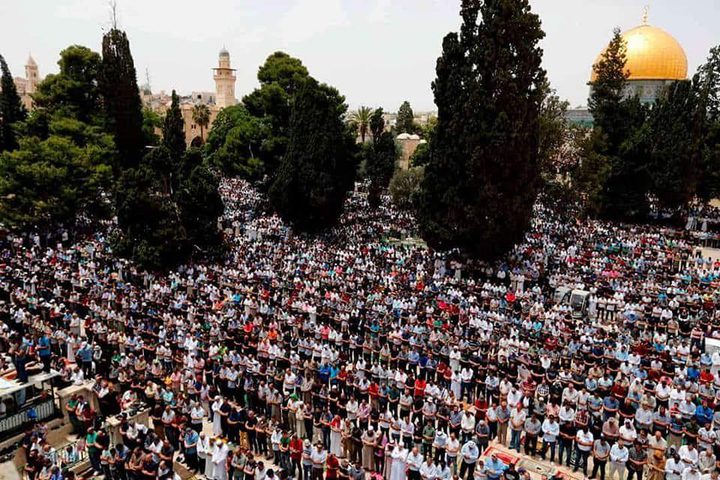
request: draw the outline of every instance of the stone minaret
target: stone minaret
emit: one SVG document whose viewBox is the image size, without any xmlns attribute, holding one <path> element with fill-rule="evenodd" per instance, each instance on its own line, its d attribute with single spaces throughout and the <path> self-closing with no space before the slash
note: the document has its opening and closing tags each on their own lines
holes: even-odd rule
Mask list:
<svg viewBox="0 0 720 480">
<path fill-rule="evenodd" d="M 24 85 L 21 96 L 21 100 L 26 109 L 30 111 L 34 109 L 34 102 L 31 95 L 37 91 L 37 87 L 40 81 L 38 66 L 36 62 L 30 54 L 25 66 L 25 74 Z"/>
<path fill-rule="evenodd" d="M 37 86 L 39 82 L 39 75 L 38 66 L 36 62 L 31 55 L 30 55 L 25 66 L 25 73 L 27 82 L 26 87 L 26 93 L 30 94 L 36 92 Z"/>
<path fill-rule="evenodd" d="M 219 60 L 218 67 L 214 69 L 214 78 L 216 85 L 216 105 L 220 108 L 231 106 L 236 104 L 235 91 L 235 84 L 236 80 L 235 69 L 231 69 L 229 52 L 224 47 L 219 54 Z"/>
</svg>

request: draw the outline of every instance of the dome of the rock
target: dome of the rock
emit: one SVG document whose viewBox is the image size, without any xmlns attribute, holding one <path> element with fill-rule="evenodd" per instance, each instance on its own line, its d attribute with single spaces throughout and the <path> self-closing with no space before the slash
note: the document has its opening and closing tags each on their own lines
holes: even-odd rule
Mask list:
<svg viewBox="0 0 720 480">
<path fill-rule="evenodd" d="M 629 73 L 629 80 L 681 80 L 687 78 L 687 58 L 684 50 L 678 41 L 666 31 L 654 26 L 644 24 L 622 33 L 627 48 L 626 55 L 627 60 L 626 69 Z M 591 75 L 591 82 L 595 79 L 594 69 Z M 595 63 L 599 61 L 604 51 L 596 58 Z"/>
</svg>

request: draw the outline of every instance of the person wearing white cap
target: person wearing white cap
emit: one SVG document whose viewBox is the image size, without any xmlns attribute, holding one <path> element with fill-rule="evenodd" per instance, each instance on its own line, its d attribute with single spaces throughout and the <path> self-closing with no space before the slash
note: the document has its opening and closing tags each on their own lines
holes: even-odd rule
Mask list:
<svg viewBox="0 0 720 480">
<path fill-rule="evenodd" d="M 211 407 L 213 414 L 213 435 L 218 436 L 222 433 L 221 416 L 220 410 L 221 410 L 223 403 L 221 396 L 217 395 Z"/>
<path fill-rule="evenodd" d="M 227 467 L 226 462 L 229 450 L 228 446 L 222 441 L 218 439 L 216 441 L 212 451 L 211 461 L 213 465 L 213 480 L 227 480 Z"/>
</svg>

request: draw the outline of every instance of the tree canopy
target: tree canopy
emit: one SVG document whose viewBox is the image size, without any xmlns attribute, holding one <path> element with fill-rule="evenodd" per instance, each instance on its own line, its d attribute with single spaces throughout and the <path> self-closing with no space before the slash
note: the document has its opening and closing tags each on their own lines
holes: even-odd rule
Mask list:
<svg viewBox="0 0 720 480">
<path fill-rule="evenodd" d="M 366 174 L 370 181 L 370 187 L 368 200 L 371 206 L 377 206 L 379 203 L 381 191 L 387 187 L 395 170 L 395 166 L 398 156 L 398 150 L 393 134 L 385 131 L 385 125 L 382 108 L 378 108 L 373 113 L 369 122 L 372 133 L 372 143 L 370 147 L 365 150 Z"/>
<path fill-rule="evenodd" d="M 299 88 L 309 76 L 308 71 L 299 59 L 293 57 L 283 52 L 275 52 L 266 59 L 265 63 L 258 69 L 258 79 L 261 86 L 243 98 L 243 103 L 249 113 L 263 121 L 268 127 L 267 138 L 263 141 L 264 157 L 264 171 L 271 181 L 281 161 L 285 154 L 289 139 L 290 120 L 293 98 Z"/>
<path fill-rule="evenodd" d="M 397 133 L 415 133 L 417 129 L 417 126 L 414 119 L 414 113 L 408 101 L 404 101 L 398 109 L 395 128 Z"/>
<path fill-rule="evenodd" d="M 336 89 L 308 78 L 300 88 L 294 101 L 290 127 L 290 135 L 287 151 L 269 191 L 269 197 L 273 206 L 284 219 L 300 230 L 310 231 L 324 228 L 332 224 L 340 216 L 347 192 L 352 188 L 355 174 L 354 139 L 347 131 L 344 121 L 344 116 L 347 109 L 343 98 Z"/>
<path fill-rule="evenodd" d="M 113 133 L 119 154 L 120 167 L 134 167 L 138 164 L 144 152 L 143 117 L 134 63 L 126 32 L 113 28 L 103 36 L 102 49 L 102 59 L 100 79 L 100 88 L 102 93 L 108 131 Z"/>
<path fill-rule="evenodd" d="M 101 58 L 99 54 L 83 46 L 73 45 L 60 52 L 59 73 L 47 75 L 43 81 L 38 85 L 34 98 L 36 107 L 51 116 L 73 118 L 85 123 L 100 124 L 103 120 L 101 94 L 98 86 L 101 64 Z"/>
<path fill-rule="evenodd" d="M 265 172 L 265 160 L 268 154 L 265 149 L 265 142 L 270 134 L 269 127 L 265 118 L 251 115 L 243 105 L 235 105 L 224 109 L 219 112 L 209 134 L 205 147 L 205 152 L 210 165 L 225 175 L 232 176 L 238 175 L 250 181 L 259 181 Z"/>
<path fill-rule="evenodd" d="M 539 138 L 538 118 L 543 97 L 544 71 L 541 67 L 542 53 L 538 43 L 544 36 L 538 16 L 532 12 L 528 0 L 463 0 L 461 8 L 462 24 L 460 33 L 450 33 L 444 38 L 442 54 L 437 63 L 437 77 L 432 86 L 438 111 L 437 130 L 432 143 L 433 154 L 426 167 L 418 207 L 418 216 L 423 237 L 431 247 L 446 249 L 457 247 L 477 258 L 492 259 L 505 252 L 522 238 L 529 225 L 539 184 L 538 148 Z"/>
<path fill-rule="evenodd" d="M 593 190 L 597 195 L 588 198 L 589 210 L 604 218 L 613 219 L 640 219 L 645 217 L 649 208 L 647 197 L 649 182 L 645 139 L 641 131 L 647 114 L 647 108 L 641 104 L 637 97 L 626 97 L 625 91 L 628 74 L 626 67 L 626 46 L 619 29 L 615 29 L 613 38 L 594 67 L 595 78 L 591 85 L 591 94 L 589 100 L 589 109 L 593 117 L 594 125 L 591 148 L 588 150 L 597 160 L 605 163 L 608 167 L 595 170 L 603 173 L 603 178 L 597 177 L 595 181 L 599 183 L 599 187 Z M 592 161 L 583 162 L 581 169 L 596 164 Z M 585 178 L 591 178 L 588 171 L 579 173 Z"/>
<path fill-rule="evenodd" d="M 112 139 L 100 136 L 107 143 L 88 142 L 82 147 L 68 137 L 54 133 L 46 141 L 32 136 L 21 141 L 20 148 L 12 152 L 6 152 L 0 156 L 0 218 L 8 227 L 25 229 L 35 228 L 45 231 L 55 225 L 71 226 L 82 216 L 90 216 L 107 208 L 107 201 L 103 195 L 110 183 L 111 173 L 105 157 L 107 152 L 112 150 Z"/>
<path fill-rule="evenodd" d="M 112 186 L 111 165 L 116 153 L 113 138 L 104 131 L 98 84 L 100 56 L 86 47 L 73 45 L 60 52 L 59 73 L 47 76 L 38 86 L 35 96 L 36 107 L 26 122 L 16 122 L 14 126 L 24 134 L 15 151 L 3 154 L 0 158 L 0 220 L 8 226 L 21 229 L 36 228 L 46 231 L 57 224 L 72 228 L 78 220 L 108 215 L 110 208 L 108 194 Z"/>
<path fill-rule="evenodd" d="M 695 196 L 700 175 L 700 165 L 702 118 L 699 111 L 698 98 L 692 81 L 678 81 L 671 84 L 649 112 L 646 127 L 642 132 L 644 144 L 649 163 L 649 171 L 653 192 L 663 206 L 675 209 L 686 206 Z"/>
<path fill-rule="evenodd" d="M 184 127 L 184 123 L 179 103 L 179 98 L 174 89 L 171 95 L 171 105 L 166 114 L 163 126 L 163 137 L 162 144 L 169 151 L 172 161 L 176 164 L 179 162 L 186 149 L 186 145 Z"/>
<path fill-rule="evenodd" d="M 15 150 L 18 146 L 17 135 L 16 131 L 17 123 L 26 119 L 26 112 L 19 96 L 13 79 L 4 57 L 0 54 L 0 152 L 7 150 Z"/>
</svg>

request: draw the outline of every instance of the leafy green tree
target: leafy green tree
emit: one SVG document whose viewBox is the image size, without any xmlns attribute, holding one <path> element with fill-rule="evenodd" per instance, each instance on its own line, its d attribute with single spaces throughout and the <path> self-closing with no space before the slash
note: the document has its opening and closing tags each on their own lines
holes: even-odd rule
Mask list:
<svg viewBox="0 0 720 480">
<path fill-rule="evenodd" d="M 3 180 L 0 189 L 3 193 L 0 202 L 0 221 L 15 228 L 37 227 L 44 230 L 59 224 L 72 228 L 78 219 L 93 219 L 110 214 L 110 205 L 106 199 L 111 186 L 110 166 L 116 154 L 113 138 L 104 131 L 97 82 L 100 60 L 99 55 L 82 46 L 71 46 L 61 51 L 58 74 L 50 75 L 39 85 L 35 96 L 36 108 L 26 122 L 17 122 L 18 128 L 25 136 L 21 141 L 18 149 L 0 159 Z"/>
<path fill-rule="evenodd" d="M 171 96 L 171 105 L 166 114 L 163 126 L 163 138 L 162 143 L 169 151 L 173 162 L 177 165 L 185 152 L 186 148 L 184 125 L 179 103 L 179 98 L 174 89 Z"/>
<path fill-rule="evenodd" d="M 187 240 L 192 253 L 196 253 L 204 257 L 212 257 L 222 252 L 222 238 L 218 225 L 218 218 L 222 215 L 224 207 L 219 191 L 219 180 L 207 167 L 203 162 L 202 155 L 198 149 L 189 149 L 184 157 L 180 183 L 175 196 L 175 200 L 179 209 L 182 224 L 187 234 Z"/>
<path fill-rule="evenodd" d="M 49 116 L 62 117 L 71 117 L 88 124 L 99 124 L 103 122 L 103 117 L 101 111 L 101 97 L 98 84 L 101 65 L 101 58 L 99 54 L 83 46 L 73 45 L 60 52 L 59 69 L 59 74 L 49 74 L 38 86 L 34 98 L 36 108 L 46 112 Z"/>
<path fill-rule="evenodd" d="M 422 167 L 426 166 L 431 160 L 432 152 L 432 144 L 434 140 L 437 128 L 437 116 L 431 116 L 428 121 L 427 124 L 421 127 L 421 136 L 425 141 L 424 143 L 420 143 L 410 158 L 410 166 Z"/>
<path fill-rule="evenodd" d="M 703 117 L 699 109 L 699 100 L 696 89 L 691 81 L 680 81 L 671 83 L 664 95 L 660 97 L 648 115 L 647 126 L 644 132 L 647 136 L 646 141 L 650 165 L 649 170 L 652 183 L 652 190 L 663 206 L 675 209 L 685 207 L 695 197 L 700 174 L 700 163 Z"/>
<path fill-rule="evenodd" d="M 143 142 L 145 146 L 157 146 L 160 142 L 160 137 L 157 132 L 163 126 L 163 120 L 158 113 L 149 108 L 143 108 L 142 112 L 143 116 L 143 123 L 142 127 L 143 135 Z"/>
<path fill-rule="evenodd" d="M 125 256 L 152 270 L 164 270 L 182 263 L 192 256 L 202 257 L 213 256 L 222 252 L 222 238 L 218 229 L 218 219 L 224 208 L 218 191 L 219 181 L 209 170 L 203 161 L 201 152 L 197 149 L 190 149 L 183 156 L 179 165 L 175 164 L 170 151 L 162 145 L 147 154 L 137 168 L 125 170 L 118 184 L 118 200 L 117 215 L 120 232 L 113 238 L 113 248 L 118 255 Z M 169 171 L 173 173 L 175 186 L 172 190 L 168 187 L 170 176 Z"/>
<path fill-rule="evenodd" d="M 158 183 L 161 194 L 169 197 L 173 192 L 179 169 L 179 164 L 167 146 L 161 145 L 147 152 L 143 160 L 147 167 L 154 172 L 158 179 Z"/>
<path fill-rule="evenodd" d="M 352 187 L 355 174 L 354 139 L 349 136 L 343 120 L 347 107 L 342 96 L 333 88 L 309 78 L 302 85 L 295 98 L 290 126 L 290 137 L 286 154 L 269 191 L 270 202 L 282 217 L 299 230 L 316 230 L 331 225 L 341 214 L 346 194 Z"/>
<path fill-rule="evenodd" d="M 414 113 L 408 101 L 404 101 L 398 109 L 395 128 L 398 133 L 408 133 L 413 134 L 417 129 L 414 119 Z"/>
<path fill-rule="evenodd" d="M 417 133 L 420 137 L 429 141 L 434 134 L 436 130 L 437 126 L 437 115 L 430 115 L 424 125 L 417 125 Z"/>
<path fill-rule="evenodd" d="M 695 82 L 697 83 L 699 91 L 698 95 L 699 109 L 703 117 L 703 130 L 702 134 L 700 167 L 701 173 L 698 189 L 699 196 L 706 200 L 720 197 L 720 45 L 711 49 L 706 62 L 698 70 Z"/>
<path fill-rule="evenodd" d="M 15 84 L 7 64 L 3 56 L 0 54 L 0 70 L 1 74 L 0 83 L 0 152 L 7 150 L 11 151 L 16 149 L 18 146 L 17 136 L 15 130 L 17 123 L 26 119 L 26 112 L 24 107 L 17 92 Z"/>
<path fill-rule="evenodd" d="M 204 133 L 210 122 L 210 111 L 208 106 L 204 104 L 198 104 L 193 106 L 192 113 L 192 118 L 194 123 L 200 127 L 200 138 L 204 143 L 205 137 Z"/>
<path fill-rule="evenodd" d="M 431 148 L 429 142 L 418 144 L 416 149 L 413 153 L 410 158 L 410 165 L 416 167 L 423 167 L 427 165 L 430 161 L 431 155 Z"/>
<path fill-rule="evenodd" d="M 591 93 L 589 101 L 589 109 L 594 118 L 593 141 L 593 148 L 596 154 L 603 156 L 610 167 L 604 183 L 599 190 L 598 203 L 594 209 L 602 217 L 612 219 L 641 219 L 645 217 L 649 208 L 647 197 L 649 186 L 649 177 L 647 169 L 647 151 L 641 151 L 647 147 L 640 133 L 644 123 L 647 111 L 637 97 L 625 98 L 625 90 L 628 73 L 626 69 L 626 46 L 619 29 L 615 29 L 613 37 L 597 64 L 593 66 L 595 73 L 595 79 L 591 84 Z"/>
<path fill-rule="evenodd" d="M 259 68 L 257 77 L 261 85 L 266 85 L 277 84 L 290 96 L 294 95 L 309 75 L 307 70 L 300 60 L 280 51 L 276 51 L 267 58 L 265 63 Z"/>
<path fill-rule="evenodd" d="M 419 202 L 418 217 L 423 237 L 431 247 L 443 249 L 458 248 L 477 258 L 492 259 L 504 253 L 520 240 L 529 227 L 539 184 L 538 148 L 539 138 L 538 120 L 543 93 L 541 88 L 545 81 L 545 71 L 541 68 L 542 51 L 538 44 L 544 36 L 538 16 L 532 12 L 528 0 L 463 0 L 461 8 L 462 24 L 460 33 L 450 33 L 444 38 L 442 55 L 437 62 L 437 77 L 432 85 L 438 112 L 437 132 L 433 140 L 433 155 L 426 167 Z"/>
<path fill-rule="evenodd" d="M 81 147 L 68 138 L 53 134 L 45 141 L 33 136 L 22 140 L 19 149 L 0 155 L 0 220 L 9 227 L 22 229 L 37 228 L 46 232 L 51 226 L 61 224 L 72 227 L 79 217 L 91 215 L 106 206 L 103 195 L 110 182 L 111 168 L 104 162 L 107 151 L 112 148 L 112 141 L 108 138 L 103 148 L 97 143 L 89 143 Z"/>
<path fill-rule="evenodd" d="M 361 142 L 364 143 L 370 126 L 370 121 L 373 114 L 372 108 L 365 106 L 361 106 L 355 111 L 351 113 L 350 120 L 355 123 L 358 129 L 358 132 L 361 138 Z"/>
<path fill-rule="evenodd" d="M 406 170 L 402 169 L 397 169 L 389 184 L 389 192 L 393 202 L 399 208 L 408 210 L 414 208 L 417 195 L 419 194 L 424 174 L 424 167 L 412 167 Z"/>
<path fill-rule="evenodd" d="M 252 116 L 242 104 L 225 108 L 219 112 L 209 134 L 205 149 L 209 164 L 225 175 L 230 176 L 238 175 L 252 181 L 260 180 L 265 171 L 265 159 L 267 154 L 264 148 L 264 143 L 270 134 L 269 128 L 265 119 Z"/>
<path fill-rule="evenodd" d="M 572 172 L 572 184 L 576 193 L 584 206 L 586 213 L 595 217 L 599 216 L 603 206 L 603 201 L 602 192 L 610 173 L 611 166 L 605 156 L 597 152 L 596 142 L 601 141 L 596 136 L 588 136 L 580 141 L 578 155 L 580 161 L 577 169 Z"/>
<path fill-rule="evenodd" d="M 137 84 L 136 72 L 126 32 L 113 28 L 103 35 L 100 83 L 108 130 L 113 133 L 119 154 L 119 167 L 124 168 L 137 166 L 141 160 L 144 150 L 143 120 L 142 107 Z"/>
<path fill-rule="evenodd" d="M 544 98 L 541 104 L 539 119 L 539 137 L 538 156 L 542 172 L 545 176 L 556 174 L 556 161 L 561 154 L 566 140 L 566 132 L 569 127 L 565 117 L 569 103 L 561 100 L 547 82 L 543 87 L 544 91 Z"/>
<path fill-rule="evenodd" d="M 152 270 L 161 270 L 177 265 L 187 258 L 189 251 L 186 231 L 181 221 L 177 207 L 165 190 L 162 180 L 146 157 L 136 168 L 126 169 L 117 183 L 117 218 L 120 231 L 112 240 L 113 251 L 118 255 L 132 259 L 144 268 Z"/>
<path fill-rule="evenodd" d="M 271 182 L 286 152 L 290 134 L 289 128 L 293 99 L 300 86 L 309 76 L 308 71 L 299 59 L 290 56 L 283 52 L 275 52 L 267 58 L 266 62 L 259 68 L 258 75 L 260 87 L 243 98 L 243 103 L 250 114 L 263 120 L 269 129 L 269 134 L 263 143 L 264 157 L 264 170 Z"/>
<path fill-rule="evenodd" d="M 264 170 L 264 161 L 259 155 L 263 153 L 262 148 L 262 142 L 267 134 L 267 129 L 263 121 L 254 117 L 249 117 L 229 131 L 225 142 L 215 155 L 214 159 L 223 171 L 253 181 L 261 180 Z"/>
<path fill-rule="evenodd" d="M 372 143 L 371 148 L 366 149 L 366 174 L 370 181 L 369 195 L 368 199 L 370 206 L 375 207 L 379 205 L 381 191 L 387 187 L 393 174 L 398 156 L 398 152 L 393 133 L 383 131 L 385 125 L 382 108 L 378 108 L 372 115 L 369 123 L 372 133 Z"/>
</svg>

